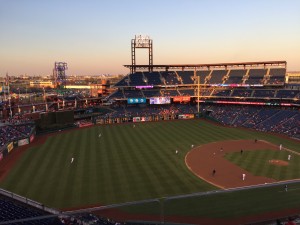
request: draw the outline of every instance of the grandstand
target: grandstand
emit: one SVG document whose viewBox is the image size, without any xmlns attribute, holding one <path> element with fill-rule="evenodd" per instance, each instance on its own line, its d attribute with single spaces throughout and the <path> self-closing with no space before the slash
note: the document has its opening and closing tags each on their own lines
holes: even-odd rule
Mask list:
<svg viewBox="0 0 300 225">
<path fill-rule="evenodd" d="M 100 115 L 93 115 L 94 107 L 85 110 L 86 104 L 76 105 L 88 99 L 64 98 L 72 109 L 80 108 L 84 113 L 78 112 L 73 117 L 79 120 L 79 127 L 91 126 L 95 124 L 126 123 L 131 122 L 182 119 L 193 118 L 203 116 L 213 119 L 227 126 L 243 127 L 265 132 L 273 132 L 300 139 L 300 120 L 299 103 L 300 89 L 286 82 L 286 61 L 274 61 L 270 62 L 253 62 L 210 64 L 162 65 L 142 65 L 127 66 L 132 72 L 115 84 L 116 91 L 109 96 L 107 100 L 112 103 L 108 111 Z M 5 156 L 9 153 L 11 146 L 20 146 L 31 142 L 35 131 L 35 126 L 27 121 L 19 122 L 10 121 L 1 125 L 0 130 L 1 153 Z M 3 220 L 25 219 L 37 216 L 48 216 L 50 212 L 33 209 L 24 209 L 15 201 L 3 195 L 0 199 L 1 210 L 8 218 L 1 214 Z M 91 214 L 81 214 L 76 217 L 70 218 L 64 217 L 61 221 L 73 224 L 79 224 L 85 221 L 96 221 L 100 224 L 117 224 Z M 48 219 L 37 224 L 52 224 L 54 219 Z M 13 213 L 4 211 L 8 208 L 13 208 Z M 15 212 L 19 213 L 24 217 L 18 217 Z"/>
<path fill-rule="evenodd" d="M 247 98 L 258 99 L 295 98 L 299 95 L 297 90 L 290 90 L 288 84 L 284 83 L 286 70 L 286 61 L 276 61 L 274 62 L 260 62 L 238 63 L 219 64 L 165 65 L 152 65 L 151 70 L 159 70 L 152 72 L 136 72 L 125 77 L 114 86 L 118 89 L 108 98 L 114 100 L 121 100 L 125 101 L 129 98 L 147 98 L 163 96 L 167 95 L 172 97 L 186 95 L 194 98 L 198 97 L 197 89 L 200 88 L 200 98 L 206 97 L 213 98 L 225 97 L 229 99 L 241 97 Z M 142 66 L 135 65 L 134 69 L 147 69 L 149 66 L 142 65 Z M 123 95 L 130 89 L 131 96 Z M 129 65 L 125 67 L 132 68 Z"/>
<path fill-rule="evenodd" d="M 296 109 L 300 106 L 299 102 L 300 90 L 286 83 L 286 61 L 268 61 L 266 62 L 255 62 L 212 64 L 157 65 L 124 65 L 132 71 L 138 71 L 128 75 L 114 86 L 118 89 L 108 98 L 117 102 L 122 105 L 125 111 L 130 111 L 136 115 L 143 115 L 144 107 L 152 108 L 156 105 L 151 105 L 150 98 L 171 97 L 171 102 L 163 105 L 164 109 L 174 107 L 181 108 L 182 104 L 186 105 L 194 112 L 203 113 L 211 110 L 213 113 L 209 115 L 214 117 L 224 124 L 235 126 L 241 126 L 253 128 L 259 130 L 277 132 L 296 137 L 300 135 L 297 127 L 299 111 Z M 130 98 L 143 98 L 147 100 L 141 104 L 128 105 L 126 101 Z M 188 101 L 177 101 L 182 96 L 190 97 Z M 284 126 L 284 124 L 290 124 L 290 126 Z M 296 122 L 294 127 L 292 121 Z M 154 72 L 142 71 L 149 70 Z"/>
</svg>

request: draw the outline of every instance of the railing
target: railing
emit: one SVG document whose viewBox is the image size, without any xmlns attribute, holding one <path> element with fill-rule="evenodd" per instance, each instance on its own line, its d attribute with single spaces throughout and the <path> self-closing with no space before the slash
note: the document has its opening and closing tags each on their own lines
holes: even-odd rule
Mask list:
<svg viewBox="0 0 300 225">
<path fill-rule="evenodd" d="M 3 189 L 0 189 L 0 194 L 1 194 L 8 197 L 16 200 L 34 207 L 39 209 L 56 215 L 60 214 L 60 211 L 50 208 L 46 207 L 42 204 L 33 200 L 27 198 L 14 193 L 8 191 Z"/>
</svg>

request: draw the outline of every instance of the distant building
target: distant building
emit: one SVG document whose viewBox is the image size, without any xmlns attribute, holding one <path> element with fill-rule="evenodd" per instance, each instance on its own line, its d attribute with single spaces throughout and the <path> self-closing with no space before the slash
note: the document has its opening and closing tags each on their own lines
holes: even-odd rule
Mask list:
<svg viewBox="0 0 300 225">
<path fill-rule="evenodd" d="M 289 84 L 293 84 L 300 85 L 300 72 L 288 72 L 286 77 L 287 79 L 287 83 Z"/>
<path fill-rule="evenodd" d="M 51 81 L 30 81 L 30 87 L 41 87 L 39 88 L 43 87 L 47 87 L 54 88 L 54 83 Z"/>
</svg>

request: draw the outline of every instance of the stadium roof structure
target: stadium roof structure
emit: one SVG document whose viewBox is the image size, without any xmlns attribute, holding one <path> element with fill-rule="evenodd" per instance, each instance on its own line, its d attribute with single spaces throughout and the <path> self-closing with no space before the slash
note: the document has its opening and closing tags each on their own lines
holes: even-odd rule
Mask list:
<svg viewBox="0 0 300 225">
<path fill-rule="evenodd" d="M 227 69 L 228 67 L 231 68 L 242 68 L 261 67 L 265 68 L 268 67 L 281 67 L 286 68 L 288 62 L 284 61 L 262 61 L 260 62 L 246 62 L 228 63 L 206 64 L 170 64 L 148 65 L 124 65 L 124 66 L 132 71 L 141 70 L 141 71 L 145 70 L 152 71 L 155 69 L 159 70 L 163 70 L 163 69 L 167 71 L 170 69 L 172 70 L 177 69 L 185 70 L 186 69 L 204 69 L 219 68 L 223 68 Z"/>
</svg>

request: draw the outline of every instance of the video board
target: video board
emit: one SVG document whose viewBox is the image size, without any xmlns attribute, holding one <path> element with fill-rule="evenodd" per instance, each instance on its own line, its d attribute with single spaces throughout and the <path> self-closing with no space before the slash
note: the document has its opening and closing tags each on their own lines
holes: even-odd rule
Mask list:
<svg viewBox="0 0 300 225">
<path fill-rule="evenodd" d="M 171 98 L 169 97 L 153 97 L 151 98 L 150 99 L 150 104 L 170 104 L 171 102 Z"/>
</svg>

